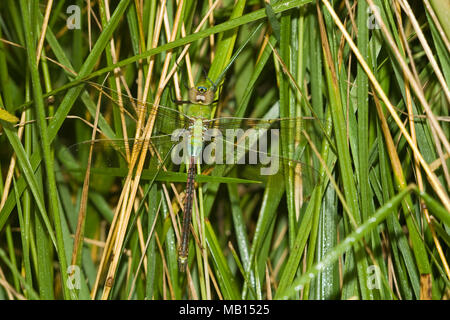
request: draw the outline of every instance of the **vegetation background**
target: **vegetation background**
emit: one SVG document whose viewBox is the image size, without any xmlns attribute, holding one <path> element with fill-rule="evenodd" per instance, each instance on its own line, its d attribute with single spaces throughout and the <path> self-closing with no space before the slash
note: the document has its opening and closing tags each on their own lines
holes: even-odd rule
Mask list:
<svg viewBox="0 0 450 320">
<path fill-rule="evenodd" d="M 156 1 L 52 1 L 4 0 L 0 2 L 0 197 L 0 299 L 449 299 L 450 270 L 448 264 L 450 237 L 449 163 L 450 3 L 442 0 L 407 1 L 403 0 L 333 1 L 288 0 L 267 2 L 262 0 Z M 155 152 L 168 150 L 163 144 L 148 152 L 148 137 L 169 122 L 162 109 L 176 107 L 171 100 L 171 92 L 181 99 L 187 92 L 205 74 L 219 85 L 214 117 L 234 117 L 236 123 L 248 123 L 245 118 L 281 117 L 286 120 L 273 121 L 281 130 L 282 169 L 278 175 L 260 177 L 258 165 L 205 166 L 197 180 L 188 273 L 179 272 L 177 263 L 180 221 L 186 177 L 185 167 L 162 167 Z M 113 149 L 103 148 L 105 140 L 116 141 Z M 131 143 L 137 134 L 143 143 Z"/>
</svg>

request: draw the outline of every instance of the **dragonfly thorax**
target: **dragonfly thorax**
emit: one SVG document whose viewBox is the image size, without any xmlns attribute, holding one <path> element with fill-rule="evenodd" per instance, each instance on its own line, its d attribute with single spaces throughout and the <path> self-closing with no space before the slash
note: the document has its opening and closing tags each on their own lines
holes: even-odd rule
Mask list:
<svg viewBox="0 0 450 320">
<path fill-rule="evenodd" d="M 192 119 L 197 120 L 201 120 L 210 119 L 211 115 L 211 108 L 209 105 L 201 104 L 192 104 L 187 107 L 186 114 Z"/>
</svg>

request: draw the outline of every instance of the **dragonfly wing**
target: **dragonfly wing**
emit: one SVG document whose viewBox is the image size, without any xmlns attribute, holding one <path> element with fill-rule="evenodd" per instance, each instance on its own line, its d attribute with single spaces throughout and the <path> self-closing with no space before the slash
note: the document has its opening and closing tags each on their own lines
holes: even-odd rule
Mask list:
<svg viewBox="0 0 450 320">
<path fill-rule="evenodd" d="M 134 150 L 141 150 L 144 146 L 148 146 L 147 156 L 160 156 L 160 159 L 164 159 L 163 149 L 170 149 L 174 143 L 169 135 L 161 135 L 153 137 L 148 141 L 132 139 L 122 140 L 100 139 L 84 141 L 67 147 L 62 146 L 58 153 L 58 157 L 64 164 L 68 170 L 75 169 L 84 170 L 87 166 L 89 156 L 91 146 L 92 147 L 91 168 L 104 168 L 127 167 L 131 155 Z"/>
<path fill-rule="evenodd" d="M 280 174 L 281 178 L 285 175 L 294 175 L 298 184 L 302 184 L 306 187 L 300 189 L 306 199 L 319 177 L 319 168 L 315 168 L 316 163 L 305 163 L 307 146 L 305 138 L 299 142 L 292 141 L 294 151 L 290 156 L 286 156 L 281 147 L 281 126 L 294 126 L 299 119 L 290 119 L 286 121 L 278 118 L 275 122 L 261 119 L 248 126 L 240 125 L 248 119 L 230 119 L 220 119 L 222 127 L 214 127 L 207 130 L 205 137 L 205 143 L 203 155 L 204 164 L 226 164 L 232 166 L 236 165 L 243 170 L 252 172 L 248 175 L 254 179 L 265 180 L 271 176 Z"/>
<path fill-rule="evenodd" d="M 159 131 L 168 134 L 175 129 L 178 128 L 184 127 L 185 121 L 188 117 L 182 112 L 173 108 L 158 104 L 158 105 L 148 102 L 144 102 L 137 99 L 128 94 L 121 93 L 105 86 L 101 86 L 97 84 L 90 84 L 93 87 L 106 97 L 112 103 L 113 107 L 118 108 L 126 114 L 128 118 L 135 122 L 140 116 L 145 115 L 147 119 L 155 118 L 157 122 L 157 126 L 164 129 Z"/>
</svg>

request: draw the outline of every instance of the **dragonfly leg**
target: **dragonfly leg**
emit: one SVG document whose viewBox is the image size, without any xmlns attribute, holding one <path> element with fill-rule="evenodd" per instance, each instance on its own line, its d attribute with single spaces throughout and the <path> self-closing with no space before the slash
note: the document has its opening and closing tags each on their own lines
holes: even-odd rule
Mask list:
<svg viewBox="0 0 450 320">
<path fill-rule="evenodd" d="M 207 80 L 211 83 L 212 87 L 212 91 L 214 91 L 214 93 L 217 89 L 217 87 L 215 83 L 206 75 Z M 219 95 L 220 97 L 220 94 Z"/>
<path fill-rule="evenodd" d="M 221 94 L 222 86 L 220 86 L 219 91 L 218 98 L 212 102 L 212 104 L 217 103 L 219 102 Z M 216 84 L 213 84 L 214 88 L 214 91 L 217 89 L 215 85 Z"/>
<path fill-rule="evenodd" d="M 172 102 L 178 105 L 184 104 L 188 104 L 192 102 L 185 100 L 177 100 L 173 98 L 173 93 L 172 93 L 173 88 L 174 87 L 170 86 L 172 89 L 172 90 L 169 90 L 170 100 L 171 98 Z"/>
<path fill-rule="evenodd" d="M 178 105 L 183 104 L 189 104 L 190 102 L 191 101 L 183 100 L 176 100 L 172 99 L 173 102 Z"/>
</svg>

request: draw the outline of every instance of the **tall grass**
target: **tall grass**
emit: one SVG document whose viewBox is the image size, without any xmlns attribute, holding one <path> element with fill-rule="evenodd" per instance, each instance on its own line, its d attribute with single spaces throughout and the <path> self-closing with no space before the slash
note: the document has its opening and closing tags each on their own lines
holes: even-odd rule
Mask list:
<svg viewBox="0 0 450 320">
<path fill-rule="evenodd" d="M 407 1 L 272 1 L 232 0 L 214 1 L 25 1 L 4 0 L 0 4 L 0 196 L 0 299 L 449 299 L 450 269 L 448 265 L 450 219 L 449 176 L 450 28 L 445 17 L 450 9 L 445 2 L 427 0 L 410 6 Z M 178 271 L 178 249 L 187 169 L 184 165 L 176 166 L 168 161 L 171 145 L 150 137 L 166 132 L 170 120 L 182 126 L 181 118 L 173 115 L 187 110 L 172 101 L 187 99 L 187 88 L 204 78 L 217 85 L 216 104 L 212 105 L 211 117 L 233 117 L 229 121 L 246 129 L 259 118 L 271 119 L 280 132 L 279 171 L 272 175 L 260 175 L 262 165 L 201 165 L 197 176 L 187 273 Z"/>
</svg>

